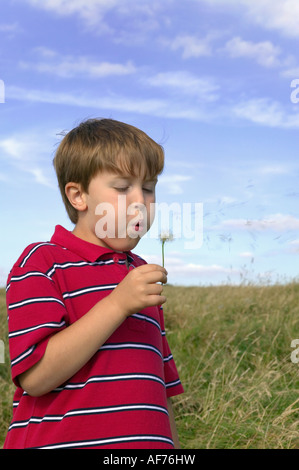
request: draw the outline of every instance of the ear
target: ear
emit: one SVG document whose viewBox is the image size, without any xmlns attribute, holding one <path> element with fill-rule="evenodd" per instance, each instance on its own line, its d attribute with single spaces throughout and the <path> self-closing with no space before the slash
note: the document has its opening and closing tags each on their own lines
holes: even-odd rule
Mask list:
<svg viewBox="0 0 299 470">
<path fill-rule="evenodd" d="M 86 195 L 85 190 L 84 192 L 80 183 L 79 183 L 70 182 L 66 184 L 65 189 L 65 193 L 70 203 L 76 210 L 81 211 L 85 211 L 87 208 Z"/>
</svg>

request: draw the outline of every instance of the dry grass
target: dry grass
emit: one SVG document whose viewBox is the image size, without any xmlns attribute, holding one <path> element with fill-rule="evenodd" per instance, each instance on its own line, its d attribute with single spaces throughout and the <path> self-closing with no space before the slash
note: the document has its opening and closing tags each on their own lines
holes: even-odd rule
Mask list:
<svg viewBox="0 0 299 470">
<path fill-rule="evenodd" d="M 166 286 L 165 290 L 168 300 L 164 307 L 168 338 L 185 390 L 184 394 L 174 399 L 174 408 L 182 447 L 190 449 L 209 448 L 299 448 L 299 365 L 291 362 L 291 341 L 299 337 L 299 285 L 295 283 L 282 286 L 259 287 L 255 286 L 187 287 Z M 0 446 L 2 445 L 11 416 L 11 401 L 14 388 L 10 380 L 8 346 L 6 341 L 6 364 L 0 364 Z M 4 291 L 0 291 L 0 339 L 6 339 L 7 333 Z"/>
<path fill-rule="evenodd" d="M 178 427 L 183 447 L 188 448 L 299 448 L 299 394 L 298 365 L 291 362 L 291 340 L 299 337 L 299 285 L 294 283 L 284 286 L 261 287 L 247 286 L 226 286 L 201 288 L 195 287 L 191 288 L 167 286 L 167 303 L 164 307 L 169 341 L 179 369 L 186 393 L 174 401 Z"/>
</svg>

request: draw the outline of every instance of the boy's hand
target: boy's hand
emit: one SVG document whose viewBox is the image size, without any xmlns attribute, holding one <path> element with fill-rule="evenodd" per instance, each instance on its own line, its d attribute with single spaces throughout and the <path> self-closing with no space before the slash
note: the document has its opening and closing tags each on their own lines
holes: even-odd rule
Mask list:
<svg viewBox="0 0 299 470">
<path fill-rule="evenodd" d="M 167 283 L 167 271 L 161 266 L 154 264 L 145 264 L 130 271 L 127 275 L 118 285 L 110 295 L 109 298 L 124 314 L 127 317 L 149 306 L 157 306 L 166 302 L 166 297 L 162 295 L 163 287 L 160 283 Z"/>
</svg>

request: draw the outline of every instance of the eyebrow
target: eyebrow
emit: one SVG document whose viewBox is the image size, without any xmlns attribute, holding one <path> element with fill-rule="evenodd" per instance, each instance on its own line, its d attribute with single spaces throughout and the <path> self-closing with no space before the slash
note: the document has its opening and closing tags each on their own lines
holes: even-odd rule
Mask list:
<svg viewBox="0 0 299 470">
<path fill-rule="evenodd" d="M 120 179 L 129 181 L 130 180 L 135 179 L 135 177 L 129 176 L 120 175 L 116 175 L 113 177 L 113 181 L 116 181 Z M 151 183 L 149 182 L 157 183 L 158 179 L 156 176 L 155 178 L 154 178 L 143 180 L 143 183 Z"/>
</svg>

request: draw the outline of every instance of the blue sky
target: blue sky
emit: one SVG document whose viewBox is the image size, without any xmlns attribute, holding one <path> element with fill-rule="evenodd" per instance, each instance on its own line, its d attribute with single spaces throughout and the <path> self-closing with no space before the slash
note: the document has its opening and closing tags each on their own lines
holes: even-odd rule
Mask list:
<svg viewBox="0 0 299 470">
<path fill-rule="evenodd" d="M 167 164 L 159 180 L 157 194 L 158 202 L 175 203 L 203 203 L 203 245 L 195 249 L 186 249 L 186 240 L 177 236 L 165 246 L 169 283 L 198 285 L 241 282 L 245 279 L 255 282 L 285 282 L 296 277 L 299 252 L 299 164 L 298 159 L 299 137 L 299 5 L 297 0 L 162 0 L 72 0 L 8 0 L 1 3 L 0 30 L 0 80 L 4 87 L 4 96 L 0 97 L 0 170 L 1 228 L 0 285 L 4 285 L 11 266 L 28 243 L 49 240 L 57 223 L 72 230 L 58 191 L 52 160 L 62 131 L 69 130 L 82 120 L 91 117 L 109 117 L 136 125 L 164 146 Z M 161 243 L 147 235 L 135 250 L 150 262 L 161 262 Z"/>
</svg>

